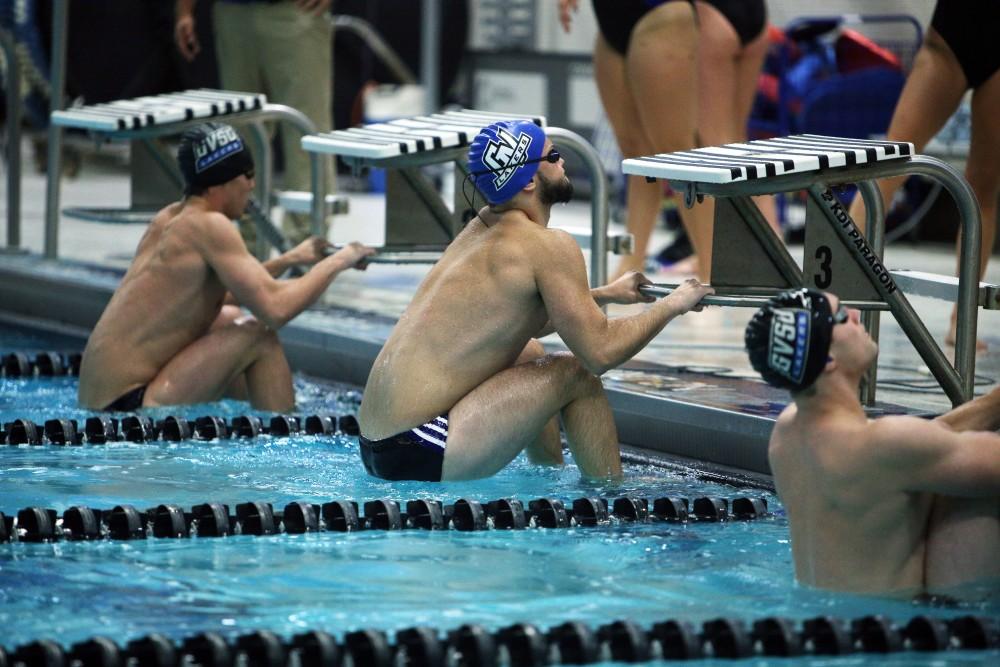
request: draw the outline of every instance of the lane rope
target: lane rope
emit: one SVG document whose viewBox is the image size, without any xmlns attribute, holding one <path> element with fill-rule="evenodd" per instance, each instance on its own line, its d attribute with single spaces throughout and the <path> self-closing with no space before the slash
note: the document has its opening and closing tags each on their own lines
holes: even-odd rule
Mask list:
<svg viewBox="0 0 1000 667">
<path fill-rule="evenodd" d="M 29 419 L 17 419 L 4 423 L 0 435 L 0 444 L 13 445 L 98 445 L 124 441 L 138 443 L 161 441 L 176 442 L 186 440 L 206 441 L 233 438 L 254 438 L 262 436 L 286 437 L 296 435 L 359 435 L 360 431 L 356 417 L 352 415 L 317 414 L 307 416 L 275 415 L 265 424 L 263 418 L 255 415 L 243 415 L 232 418 L 228 423 L 224 417 L 208 415 L 192 420 L 173 415 L 157 420 L 142 414 L 130 414 L 114 417 L 108 414 L 98 414 L 86 418 L 82 430 L 78 419 L 56 418 L 47 420 L 41 425 Z"/>
<path fill-rule="evenodd" d="M 130 504 L 121 504 L 105 510 L 75 505 L 63 511 L 35 506 L 22 508 L 9 517 L 0 511 L 0 542 L 42 543 L 59 541 L 126 540 L 157 538 L 224 537 L 231 535 L 266 535 L 377 530 L 389 531 L 410 529 L 471 531 L 540 528 L 568 528 L 630 523 L 722 523 L 754 520 L 771 516 L 764 498 L 739 497 L 731 500 L 718 497 L 699 497 L 690 502 L 687 498 L 675 497 L 647 498 L 626 496 L 609 501 L 599 497 L 580 497 L 568 503 L 552 498 L 537 498 L 525 503 L 513 497 L 484 502 L 461 498 L 450 504 L 428 498 L 401 502 L 384 498 L 361 503 L 351 500 L 335 500 L 320 504 L 303 501 L 288 502 L 280 511 L 268 502 L 246 502 L 235 505 L 235 514 L 226 503 L 210 502 L 194 505 L 187 512 L 176 504 L 162 503 L 143 511 Z"/>
<path fill-rule="evenodd" d="M 542 667 L 546 665 L 609 662 L 641 663 L 656 660 L 847 655 L 856 653 L 939 652 L 998 649 L 1000 642 L 997 619 L 971 615 L 943 618 L 919 615 L 900 625 L 880 614 L 847 620 L 825 615 L 796 622 L 786 618 L 768 617 L 752 621 L 723 617 L 704 621 L 699 628 L 686 620 L 668 619 L 645 627 L 629 620 L 617 620 L 595 627 L 574 620 L 544 629 L 530 623 L 517 623 L 492 632 L 480 625 L 468 624 L 446 631 L 424 626 L 396 630 L 392 641 L 383 629 L 363 629 L 345 633 L 340 640 L 325 631 L 303 632 L 285 640 L 269 630 L 254 631 L 229 640 L 214 632 L 196 634 L 175 642 L 161 634 L 150 634 L 130 641 L 122 647 L 106 636 L 97 636 L 65 648 L 55 640 L 43 639 L 21 645 L 6 655 L 0 647 L 0 663 L 19 667 L 83 665 L 101 667 L 135 664 L 151 667 L 255 665 L 261 667 L 283 667 L 287 665 L 335 667 L 500 667 Z"/>
</svg>

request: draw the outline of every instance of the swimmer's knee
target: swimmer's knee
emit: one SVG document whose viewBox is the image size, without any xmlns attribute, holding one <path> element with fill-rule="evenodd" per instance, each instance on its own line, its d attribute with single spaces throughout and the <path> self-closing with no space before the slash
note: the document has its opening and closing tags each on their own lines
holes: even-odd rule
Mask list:
<svg viewBox="0 0 1000 667">
<path fill-rule="evenodd" d="M 259 323 L 258 339 L 261 344 L 270 347 L 281 346 L 277 331 L 265 325 Z"/>
<path fill-rule="evenodd" d="M 602 387 L 600 379 L 590 371 L 584 363 L 574 355 L 563 353 L 557 353 L 551 356 L 555 363 L 559 364 L 568 385 L 589 392 Z"/>
<path fill-rule="evenodd" d="M 213 322 L 211 327 L 213 330 L 234 325 L 244 314 L 238 306 L 232 305 L 224 305 L 221 309 Z"/>
<path fill-rule="evenodd" d="M 256 347 L 271 347 L 280 344 L 277 332 L 252 316 L 244 315 L 234 321 L 230 326 L 234 334 L 242 338 L 249 346 Z"/>
<path fill-rule="evenodd" d="M 541 342 L 536 339 L 531 339 L 524 347 L 517 361 L 519 363 L 526 363 L 540 358 L 546 355 L 545 349 Z"/>
</svg>

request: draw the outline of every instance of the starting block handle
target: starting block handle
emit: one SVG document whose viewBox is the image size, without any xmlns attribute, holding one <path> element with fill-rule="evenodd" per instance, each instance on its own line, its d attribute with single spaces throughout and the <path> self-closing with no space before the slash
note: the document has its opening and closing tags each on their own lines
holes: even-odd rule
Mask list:
<svg viewBox="0 0 1000 667">
<path fill-rule="evenodd" d="M 715 294 L 707 295 L 700 301 L 700 305 L 754 308 L 758 308 L 766 304 L 771 297 L 779 293 L 775 290 L 774 294 L 750 295 Z M 659 298 L 668 296 L 679 287 L 679 284 L 657 283 L 639 287 L 641 293 Z M 883 302 L 863 300 L 846 300 L 842 302 L 845 306 L 862 310 L 889 310 L 889 306 Z"/>
<path fill-rule="evenodd" d="M 386 245 L 375 249 L 376 253 L 367 259 L 368 264 L 434 264 L 439 260 L 445 249 L 445 245 L 402 246 Z M 327 257 L 345 247 L 333 245 L 324 249 L 323 254 Z"/>
</svg>

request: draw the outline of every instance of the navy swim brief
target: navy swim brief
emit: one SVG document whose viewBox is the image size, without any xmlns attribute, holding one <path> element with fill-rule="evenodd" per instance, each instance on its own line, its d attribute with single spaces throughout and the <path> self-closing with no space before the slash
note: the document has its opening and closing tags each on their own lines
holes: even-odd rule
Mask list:
<svg viewBox="0 0 1000 667">
<path fill-rule="evenodd" d="M 370 475 L 392 481 L 408 480 L 425 481 L 441 481 L 442 468 L 448 433 L 448 421 L 447 413 L 425 424 L 381 440 L 372 440 L 360 435 L 360 449 L 363 463 L 366 470 Z"/>
</svg>

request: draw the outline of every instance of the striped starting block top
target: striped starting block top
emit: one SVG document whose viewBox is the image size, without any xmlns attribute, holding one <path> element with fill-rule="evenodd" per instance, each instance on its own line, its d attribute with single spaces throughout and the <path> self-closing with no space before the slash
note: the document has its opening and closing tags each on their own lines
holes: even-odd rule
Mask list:
<svg viewBox="0 0 1000 667">
<path fill-rule="evenodd" d="M 387 121 L 326 133 L 302 137 L 302 146 L 305 151 L 334 154 L 349 157 L 375 160 L 432 151 L 437 149 L 467 146 L 483 127 L 502 120 L 527 120 L 545 128 L 545 117 L 497 113 L 475 110 L 461 110 Z"/>
<path fill-rule="evenodd" d="M 54 112 L 51 117 L 51 123 L 60 126 L 107 132 L 138 129 L 151 126 L 198 119 L 207 119 L 228 114 L 262 109 L 268 103 L 264 94 L 208 89 L 193 89 L 180 92 L 142 97 L 80 107 Z"/>
<path fill-rule="evenodd" d="M 913 155 L 913 143 L 855 139 L 804 134 L 778 138 L 729 144 L 623 160 L 622 167 L 626 174 L 679 181 L 724 184 L 784 175 L 806 173 L 838 167 L 852 166 L 904 158 Z"/>
</svg>

